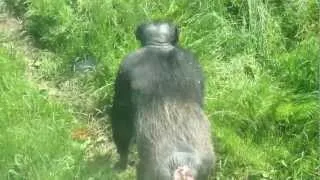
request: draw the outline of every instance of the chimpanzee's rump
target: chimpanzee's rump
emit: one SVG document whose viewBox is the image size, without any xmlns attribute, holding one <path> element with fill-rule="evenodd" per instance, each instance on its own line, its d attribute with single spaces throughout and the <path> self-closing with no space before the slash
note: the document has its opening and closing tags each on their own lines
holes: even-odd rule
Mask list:
<svg viewBox="0 0 320 180">
<path fill-rule="evenodd" d="M 164 99 L 159 102 L 159 98 L 153 102 L 149 102 L 147 107 L 143 105 L 138 109 L 136 120 L 137 142 L 140 159 L 141 162 L 145 163 L 144 168 L 149 169 L 148 172 L 153 172 L 154 179 L 156 180 L 158 176 L 163 177 L 163 173 L 167 173 L 171 177 L 172 177 L 174 170 L 185 165 L 192 169 L 199 178 L 202 176 L 207 176 L 213 168 L 214 162 L 213 148 L 210 131 L 210 124 L 198 103 L 186 102 L 179 102 L 172 99 Z"/>
</svg>

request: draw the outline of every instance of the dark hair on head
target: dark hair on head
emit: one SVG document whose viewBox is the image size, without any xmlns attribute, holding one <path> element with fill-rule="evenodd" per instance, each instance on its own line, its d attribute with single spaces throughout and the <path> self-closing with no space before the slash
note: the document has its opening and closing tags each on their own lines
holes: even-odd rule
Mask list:
<svg viewBox="0 0 320 180">
<path fill-rule="evenodd" d="M 137 39 L 140 40 L 143 45 L 149 42 L 150 41 L 156 41 L 158 40 L 165 41 L 173 45 L 177 44 L 179 40 L 179 32 L 178 28 L 175 24 L 170 21 L 166 20 L 151 20 L 153 21 L 148 21 L 139 25 L 136 30 L 135 33 Z M 163 28 L 165 29 L 160 29 Z"/>
</svg>

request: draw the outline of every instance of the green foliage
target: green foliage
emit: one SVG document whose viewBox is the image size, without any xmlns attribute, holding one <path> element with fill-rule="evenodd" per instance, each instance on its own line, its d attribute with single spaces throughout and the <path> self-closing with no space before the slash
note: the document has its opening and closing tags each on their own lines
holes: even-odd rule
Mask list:
<svg viewBox="0 0 320 180">
<path fill-rule="evenodd" d="M 320 46 L 319 39 L 316 37 L 310 37 L 305 39 L 298 44 L 296 48 L 289 51 L 280 55 L 277 61 L 279 68 L 277 71 L 277 74 L 286 85 L 293 88 L 297 91 L 302 92 L 312 92 L 317 91 L 319 87 L 318 83 L 319 83 L 318 75 L 319 67 L 319 62 L 320 56 L 319 58 Z"/>
<path fill-rule="evenodd" d="M 28 2 L 25 0 L 1 0 L 3 1 L 5 6 L 6 6 L 6 9 L 10 11 L 14 16 L 20 17 L 20 18 L 24 16 L 24 15 L 27 10 L 28 6 Z M 1 5 L 1 1 L 0 3 Z"/>
<path fill-rule="evenodd" d="M 68 37 L 68 29 L 71 25 L 73 20 L 72 17 L 72 12 L 71 8 L 67 4 L 67 0 L 47 1 L 30 0 L 29 2 L 30 4 L 28 10 L 25 15 L 25 28 L 29 34 L 33 36 L 37 43 L 44 48 L 48 48 L 51 47 L 52 51 L 62 46 L 67 41 Z"/>
<path fill-rule="evenodd" d="M 181 44 L 197 54 L 206 74 L 206 111 L 213 124 L 213 133 L 216 137 L 216 146 L 219 156 L 217 179 L 314 179 L 319 177 L 318 133 L 319 101 L 319 53 L 320 5 L 317 0 L 280 0 L 197 0 L 193 1 L 187 0 L 160 1 L 144 0 L 115 1 L 111 0 L 11 0 L 6 2 L 8 7 L 18 13 L 24 12 L 24 28 L 41 48 L 45 48 L 56 53 L 54 58 L 45 56 L 39 69 L 42 80 L 58 80 L 74 76 L 69 67 L 74 58 L 89 54 L 94 56 L 99 60 L 99 65 L 95 73 L 88 77 L 78 78 L 85 98 L 94 98 L 100 106 L 111 103 L 113 81 L 121 59 L 138 46 L 133 31 L 138 23 L 151 19 L 169 19 L 179 24 L 181 31 Z M 14 114 L 19 122 L 25 122 L 19 113 L 26 114 L 28 118 L 38 120 L 40 115 L 46 116 L 49 123 L 54 111 L 62 112 L 59 105 L 40 105 L 46 107 L 29 115 L 27 111 L 29 106 L 35 106 L 31 102 L 49 103 L 33 91 L 26 94 L 27 100 L 20 99 L 9 101 L 12 95 L 1 98 L 2 101 L 15 102 L 21 106 L 26 106 L 22 112 Z M 49 168 L 47 175 L 51 172 L 50 163 L 70 155 L 72 148 L 68 150 L 51 147 L 52 151 L 48 148 L 42 151 L 47 153 L 44 166 L 36 166 L 40 170 L 32 170 L 31 173 L 45 174 L 45 168 Z M 67 115 L 54 113 L 58 123 L 59 131 L 51 135 L 46 135 L 47 139 L 57 136 L 67 138 L 65 134 L 71 125 L 65 120 Z M 22 141 L 10 141 L 8 147 L 23 146 L 25 141 L 39 142 L 44 139 L 32 135 L 41 132 L 29 130 L 30 136 Z M 21 86 L 14 81 L 7 83 L 8 78 L 2 78 L 3 90 Z M 95 171 L 82 165 L 81 175 L 91 178 Z M 98 173 L 97 178 L 111 177 L 109 169 Z M 73 169 L 62 169 L 56 173 L 69 173 L 70 177 L 75 177 Z M 30 154 L 25 161 L 40 161 L 38 155 Z M 44 128 L 40 122 L 25 127 Z M 23 174 L 24 177 L 40 177 L 36 174 Z M 20 66 L 12 65 L 14 69 L 24 72 Z M 130 172 L 124 179 L 131 179 L 134 175 Z M 11 132 L 24 132 L 23 128 Z M 13 152 L 6 157 L 13 159 Z M 79 159 L 71 158 L 74 164 Z M 22 11 L 17 7 L 27 7 Z M 29 6 L 16 6 L 21 3 Z M 88 109 L 86 104 L 80 108 Z M 1 151 L 11 152 L 9 148 Z M 10 119 L 11 115 L 1 119 Z M 53 152 L 59 152 L 55 157 Z M 8 169 L 13 167 L 6 164 Z M 28 89 L 24 85 L 20 88 Z M 12 122 L 7 120 L 4 124 Z"/>
<path fill-rule="evenodd" d="M 223 165 L 220 170 L 219 175 L 221 178 L 225 176 L 237 178 L 246 176 L 258 178 L 268 178 L 300 177 L 304 179 L 315 176 L 316 169 L 317 155 L 316 151 L 318 138 L 318 126 L 317 121 L 319 105 L 318 104 L 317 94 L 295 94 L 280 87 L 280 83 L 273 82 L 271 76 L 263 72 L 257 65 L 254 58 L 246 56 L 239 56 L 229 62 L 215 62 L 212 66 L 208 67 L 211 71 L 216 73 L 209 75 L 208 79 L 216 79 L 208 84 L 207 107 L 207 111 L 214 123 L 216 135 L 219 140 L 217 147 L 219 151 L 226 155 L 222 161 Z M 243 66 L 251 66 L 254 75 L 254 79 L 243 71 Z M 235 169 L 231 173 L 230 169 Z M 300 171 L 295 171 L 295 169 L 300 169 Z"/>
<path fill-rule="evenodd" d="M 63 110 L 63 106 L 49 101 L 46 97 L 42 95 L 36 90 L 31 88 L 24 78 L 24 67 L 19 57 L 9 56 L 1 48 L 0 65 L 1 80 L 0 87 L 0 128 L 1 132 L 0 139 L 1 168 L 0 169 L 1 179 L 15 179 L 36 178 L 41 179 L 54 176 L 59 177 L 69 176 L 77 171 L 74 166 L 80 159 L 81 151 L 75 146 L 70 138 L 70 129 L 74 126 L 73 117 L 67 112 Z"/>
<path fill-rule="evenodd" d="M 0 82 L 0 152 L 1 156 L 0 159 L 1 164 L 0 169 L 0 179 L 70 179 L 107 178 L 118 179 L 114 176 L 110 166 L 105 163 L 89 163 L 85 161 L 85 144 L 78 142 L 71 138 L 72 133 L 74 129 L 83 126 L 82 123 L 77 122 L 68 109 L 67 106 L 53 101 L 47 94 L 32 87 L 24 76 L 24 66 L 22 59 L 14 53 L 9 54 L 2 48 L 0 51 L 0 71 L 1 75 Z"/>
</svg>

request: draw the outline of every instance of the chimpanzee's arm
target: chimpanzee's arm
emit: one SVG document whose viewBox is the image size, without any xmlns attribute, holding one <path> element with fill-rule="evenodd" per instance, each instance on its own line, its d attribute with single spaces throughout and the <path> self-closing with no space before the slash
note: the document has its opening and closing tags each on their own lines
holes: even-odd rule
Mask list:
<svg viewBox="0 0 320 180">
<path fill-rule="evenodd" d="M 129 149 L 130 141 L 133 135 L 134 122 L 133 121 L 133 111 L 131 99 L 131 95 L 130 78 L 129 74 L 128 69 L 125 62 L 120 66 L 116 79 L 114 88 L 115 92 L 113 100 L 113 104 L 111 114 L 111 118 L 113 137 L 115 143 L 117 148 L 117 150 L 120 155 L 120 167 L 125 169 L 127 162 Z"/>
<path fill-rule="evenodd" d="M 199 90 L 199 95 L 198 100 L 202 108 L 204 103 L 205 79 L 203 72 L 203 70 L 199 62 L 197 61 L 199 61 L 195 55 L 191 52 L 187 50 L 180 47 L 179 48 L 181 52 L 180 53 L 180 58 L 187 62 L 188 66 L 191 70 L 189 73 L 191 74 L 192 72 L 193 76 L 197 82 Z"/>
</svg>

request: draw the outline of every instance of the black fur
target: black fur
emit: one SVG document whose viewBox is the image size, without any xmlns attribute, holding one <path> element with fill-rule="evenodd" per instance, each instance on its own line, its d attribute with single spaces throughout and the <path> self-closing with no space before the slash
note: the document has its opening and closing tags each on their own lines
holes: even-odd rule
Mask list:
<svg viewBox="0 0 320 180">
<path fill-rule="evenodd" d="M 129 145 L 132 137 L 136 136 L 139 157 L 140 161 L 137 170 L 137 180 L 172 180 L 172 176 L 175 169 L 179 166 L 187 165 L 192 169 L 194 176 L 201 180 L 207 178 L 211 172 L 215 160 L 213 152 L 213 148 L 211 140 L 210 125 L 203 111 L 204 81 L 201 67 L 194 56 L 190 52 L 177 46 L 178 40 L 178 30 L 176 26 L 170 23 L 162 22 L 153 22 L 139 25 L 136 32 L 136 37 L 141 43 L 143 47 L 127 56 L 120 66 L 115 85 L 115 93 L 111 117 L 112 123 L 113 137 L 120 157 L 119 166 L 125 169 L 128 161 Z"/>
</svg>

